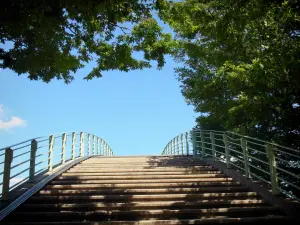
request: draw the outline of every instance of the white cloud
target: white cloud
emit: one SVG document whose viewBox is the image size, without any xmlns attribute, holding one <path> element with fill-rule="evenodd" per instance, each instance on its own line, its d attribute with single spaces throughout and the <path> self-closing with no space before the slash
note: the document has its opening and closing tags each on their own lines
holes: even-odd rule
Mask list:
<svg viewBox="0 0 300 225">
<path fill-rule="evenodd" d="M 23 127 L 27 125 L 27 122 L 19 117 L 13 116 L 10 119 L 6 120 L 4 118 L 4 109 L 3 105 L 0 104 L 0 129 L 4 129 L 8 130 L 12 128 L 19 127 Z"/>
</svg>

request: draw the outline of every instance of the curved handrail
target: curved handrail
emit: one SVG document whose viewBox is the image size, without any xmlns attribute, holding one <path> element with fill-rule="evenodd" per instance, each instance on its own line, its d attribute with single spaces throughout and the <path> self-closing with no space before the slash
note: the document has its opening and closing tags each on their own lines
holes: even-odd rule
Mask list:
<svg viewBox="0 0 300 225">
<path fill-rule="evenodd" d="M 211 158 L 216 161 L 226 162 L 227 168 L 232 168 L 237 170 L 250 179 L 257 180 L 263 183 L 272 190 L 273 195 L 282 194 L 296 200 L 300 201 L 300 150 L 295 149 L 279 145 L 274 143 L 228 131 L 220 131 L 208 130 L 194 129 L 185 133 L 186 139 L 181 140 L 182 134 L 179 135 L 172 139 L 165 147 L 162 152 L 163 155 L 180 155 L 183 153 L 175 150 L 180 148 L 188 149 L 187 154 L 191 151 L 195 157 L 199 156 L 201 158 Z"/>
<path fill-rule="evenodd" d="M 110 156 L 114 155 L 112 150 L 108 144 L 101 138 L 89 133 L 81 132 L 64 132 L 62 133 L 58 133 L 34 138 L 0 149 L 0 195 L 2 200 L 7 200 L 9 193 L 22 184 L 26 182 L 33 182 L 38 175 L 51 171 L 58 166 L 63 165 L 67 162 L 83 157 L 94 155 Z"/>
</svg>

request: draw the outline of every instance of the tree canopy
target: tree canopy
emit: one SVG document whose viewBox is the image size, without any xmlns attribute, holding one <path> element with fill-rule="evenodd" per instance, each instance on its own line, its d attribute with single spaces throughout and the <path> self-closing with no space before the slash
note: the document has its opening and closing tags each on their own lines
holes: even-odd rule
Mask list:
<svg viewBox="0 0 300 225">
<path fill-rule="evenodd" d="M 45 1 L 47 0 L 35 1 L 11 0 L 2 3 L 0 11 L 0 40 L 3 44 L 12 43 L 12 48 L 0 47 L 0 68 L 8 68 L 19 74 L 28 74 L 29 78 L 35 80 L 41 79 L 47 83 L 54 78 L 62 79 L 68 84 L 74 77 L 74 73 L 80 68 L 92 61 L 96 61 L 96 65 L 84 79 L 90 79 L 101 76 L 102 71 L 117 69 L 123 71 L 146 68 L 150 67 L 150 61 L 155 60 L 159 69 L 164 65 L 164 54 L 168 54 L 172 49 L 171 35 L 163 33 L 161 28 L 153 18 L 151 11 L 157 9 L 156 1 L 146 0 L 105 0 L 99 1 L 61 0 Z M 143 59 L 133 58 L 133 51 L 144 53 Z"/>
<path fill-rule="evenodd" d="M 189 103 L 195 106 L 195 110 L 202 114 L 197 120 L 202 128 L 207 129 L 230 130 L 245 134 L 276 141 L 291 146 L 299 146 L 300 125 L 299 121 L 300 111 L 300 18 L 299 0 L 280 0 L 276 1 L 254 0 L 247 0 L 243 1 L 237 0 L 226 1 L 220 0 L 186 0 L 181 2 L 165 3 L 160 12 L 161 17 L 171 25 L 182 45 L 176 55 L 177 60 L 184 63 L 184 66 L 176 69 L 176 74 L 182 85 L 182 92 Z"/>
</svg>

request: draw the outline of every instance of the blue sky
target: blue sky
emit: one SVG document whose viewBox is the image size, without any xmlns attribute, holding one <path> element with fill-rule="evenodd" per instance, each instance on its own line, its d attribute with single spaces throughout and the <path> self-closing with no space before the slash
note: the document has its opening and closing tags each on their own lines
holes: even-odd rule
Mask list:
<svg viewBox="0 0 300 225">
<path fill-rule="evenodd" d="M 150 69 L 131 71 L 127 73 L 118 71 L 105 72 L 102 78 L 86 81 L 82 79 L 91 69 L 90 65 L 76 72 L 75 79 L 71 84 L 67 85 L 60 81 L 54 80 L 47 84 L 40 81 L 31 81 L 24 75 L 20 76 L 9 70 L 0 70 L 0 123 L 0 148 L 28 139 L 38 136 L 67 131 L 86 131 L 101 137 L 109 143 L 116 155 L 132 155 L 159 154 L 168 141 L 179 133 L 190 130 L 195 124 L 196 113 L 193 111 L 193 107 L 187 105 L 180 91 L 179 83 L 176 79 L 174 74 L 175 62 L 169 57 L 165 66 L 160 72 L 155 66 Z"/>
</svg>

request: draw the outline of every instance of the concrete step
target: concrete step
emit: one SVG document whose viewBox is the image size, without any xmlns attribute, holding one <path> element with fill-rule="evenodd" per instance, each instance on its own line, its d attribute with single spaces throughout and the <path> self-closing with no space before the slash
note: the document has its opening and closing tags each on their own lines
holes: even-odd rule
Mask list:
<svg viewBox="0 0 300 225">
<path fill-rule="evenodd" d="M 75 221 L 69 222 L 23 222 L 15 223 L 17 222 L 10 223 L 6 223 L 9 225 L 13 224 L 18 225 L 18 224 L 27 225 L 60 225 L 64 224 L 69 225 L 69 224 L 76 225 L 172 225 L 195 224 L 245 224 L 264 223 L 264 225 L 269 224 L 282 224 L 286 222 L 292 222 L 290 218 L 285 216 L 263 216 L 263 217 L 235 218 L 225 217 L 193 219 L 165 220 L 150 220 L 128 221 L 106 221 L 88 222 L 84 221 L 76 222 Z"/>
<path fill-rule="evenodd" d="M 72 196 L 79 195 L 99 195 L 103 194 L 107 195 L 116 194 L 148 194 L 153 193 L 153 194 L 176 193 L 185 193 L 189 194 L 194 193 L 219 193 L 242 192 L 246 192 L 249 190 L 245 187 L 241 186 L 236 186 L 238 187 L 212 187 L 190 188 L 162 188 L 140 189 L 133 188 L 127 189 L 90 189 L 68 190 L 67 188 L 63 190 L 41 190 L 38 195 L 68 195 L 72 194 Z"/>
<path fill-rule="evenodd" d="M 119 202 L 107 203 L 103 202 L 91 203 L 66 203 L 50 204 L 44 203 L 39 204 L 35 203 L 31 204 L 30 203 L 26 203 L 20 206 L 20 210 L 27 211 L 43 211 L 41 212 L 50 211 L 61 211 L 68 210 L 77 211 L 96 210 L 105 210 L 112 209 L 116 210 L 153 209 L 166 209 L 199 208 L 206 208 L 210 207 L 214 208 L 223 207 L 237 207 L 262 206 L 266 206 L 267 204 L 264 200 L 258 199 L 253 199 L 249 199 L 237 200 L 215 199 L 203 200 L 199 200 L 188 202 L 184 200 L 163 201 L 137 202 L 138 201 L 126 202 Z"/>
<path fill-rule="evenodd" d="M 163 187 L 167 188 L 176 187 L 205 187 L 230 186 L 240 186 L 241 184 L 240 182 L 228 181 L 220 181 L 218 182 L 198 182 L 170 183 L 141 183 L 129 184 L 131 183 L 123 184 L 118 183 L 106 184 L 75 184 L 57 185 L 59 184 L 53 185 L 48 185 L 44 188 L 46 189 L 78 189 L 109 188 L 146 188 Z"/>
<path fill-rule="evenodd" d="M 154 201 L 161 200 L 159 201 L 179 200 L 192 201 L 198 199 L 242 199 L 251 197 L 252 198 L 258 198 L 257 192 L 239 192 L 237 193 L 217 193 L 187 194 L 155 194 L 133 195 L 127 195 L 129 194 L 123 195 L 88 195 L 90 196 L 85 195 L 55 196 L 56 195 L 50 196 L 43 196 L 37 195 L 30 198 L 30 203 L 36 202 L 40 202 L 49 203 L 49 201 L 54 202 L 75 202 L 73 201 L 79 202 L 86 201 L 84 202 L 102 201 L 100 202 L 107 201 L 114 201 L 118 202 L 122 201 Z"/>
<path fill-rule="evenodd" d="M 47 220 L 48 221 L 79 221 L 120 220 L 126 221 L 131 220 L 160 219 L 183 219 L 187 217 L 190 219 L 195 219 L 216 217 L 223 216 L 235 218 L 240 217 L 260 216 L 264 216 L 270 214 L 275 214 L 280 215 L 280 212 L 277 207 L 258 206 L 256 207 L 247 207 L 241 208 L 237 207 L 225 208 L 196 209 L 165 210 L 164 209 L 158 210 L 142 210 L 120 211 L 111 210 L 85 211 L 82 212 L 78 211 L 48 212 L 16 212 L 16 217 L 11 220 L 16 221 L 34 221 L 36 216 Z"/>
<path fill-rule="evenodd" d="M 139 183 L 137 184 L 146 183 L 170 183 L 174 182 L 178 183 L 191 182 L 220 182 L 233 181 L 233 178 L 190 178 L 182 179 L 184 178 L 178 179 L 175 178 L 171 179 L 158 179 L 154 178 L 152 179 L 123 179 L 113 180 L 115 179 L 109 180 L 94 179 L 86 180 L 55 180 L 50 183 L 53 184 L 60 184 L 62 185 L 67 184 L 65 185 L 72 184 L 132 184 Z"/>
</svg>

